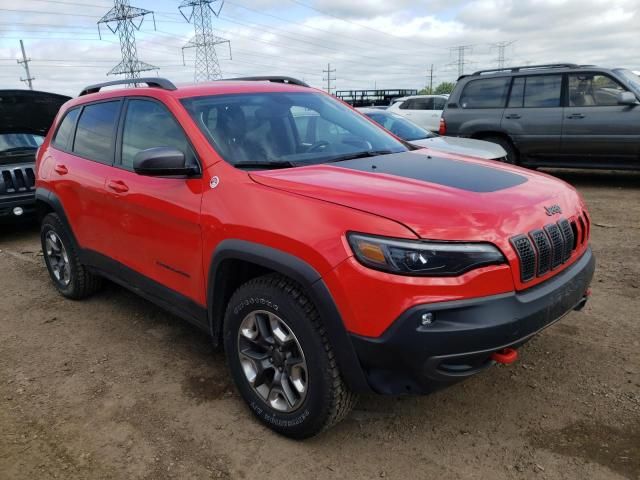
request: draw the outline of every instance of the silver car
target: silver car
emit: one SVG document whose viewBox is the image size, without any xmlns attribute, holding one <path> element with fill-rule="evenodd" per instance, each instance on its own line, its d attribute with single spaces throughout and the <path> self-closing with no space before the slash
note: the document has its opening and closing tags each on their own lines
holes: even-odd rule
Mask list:
<svg viewBox="0 0 640 480">
<path fill-rule="evenodd" d="M 406 118 L 390 111 L 368 108 L 358 108 L 359 111 L 398 137 L 416 146 L 429 148 L 434 150 L 491 160 L 497 160 L 504 161 L 507 153 L 501 146 L 490 142 L 475 139 L 440 136 L 413 123 Z"/>
</svg>

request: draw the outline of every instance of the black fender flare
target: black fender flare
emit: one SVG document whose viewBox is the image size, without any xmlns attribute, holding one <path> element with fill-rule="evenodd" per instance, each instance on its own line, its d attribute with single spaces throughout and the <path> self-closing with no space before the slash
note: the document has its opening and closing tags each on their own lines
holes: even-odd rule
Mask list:
<svg viewBox="0 0 640 480">
<path fill-rule="evenodd" d="M 215 278 L 219 267 L 223 261 L 230 259 L 246 261 L 285 275 L 300 284 L 311 299 L 318 310 L 334 352 L 336 359 L 344 380 L 352 391 L 359 393 L 368 393 L 372 391 L 366 379 L 356 352 L 331 293 L 319 273 L 311 266 L 300 258 L 280 250 L 256 243 L 237 239 L 222 240 L 215 250 L 208 273 L 208 287 L 207 298 L 209 322 L 212 336 L 215 342 L 221 338 L 222 318 L 216 321 L 215 314 L 219 309 L 220 298 L 216 298 Z"/>
<path fill-rule="evenodd" d="M 55 193 L 47 189 L 38 186 L 35 193 L 36 201 L 36 205 L 41 202 L 50 207 L 58 216 L 65 227 L 73 243 L 73 245 L 77 251 L 81 250 L 78 243 L 61 201 Z"/>
</svg>

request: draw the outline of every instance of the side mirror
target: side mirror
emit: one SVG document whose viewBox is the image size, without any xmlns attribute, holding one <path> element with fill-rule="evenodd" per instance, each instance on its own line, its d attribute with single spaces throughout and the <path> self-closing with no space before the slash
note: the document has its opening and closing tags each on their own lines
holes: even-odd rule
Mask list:
<svg viewBox="0 0 640 480">
<path fill-rule="evenodd" d="M 192 176 L 199 173 L 198 167 L 186 166 L 186 160 L 183 152 L 173 147 L 157 147 L 140 151 L 135 156 L 133 160 L 133 168 L 136 173 L 147 176 Z"/>
<path fill-rule="evenodd" d="M 639 103 L 635 95 L 631 92 L 620 92 L 617 96 L 617 103 L 620 105 L 627 105 L 629 106 L 638 105 Z"/>
</svg>

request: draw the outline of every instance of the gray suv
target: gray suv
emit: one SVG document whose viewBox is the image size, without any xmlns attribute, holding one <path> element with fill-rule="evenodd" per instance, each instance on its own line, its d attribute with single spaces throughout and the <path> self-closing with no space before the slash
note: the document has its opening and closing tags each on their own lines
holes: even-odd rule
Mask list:
<svg viewBox="0 0 640 480">
<path fill-rule="evenodd" d="M 551 64 L 480 71 L 460 78 L 447 104 L 441 120 L 440 134 L 476 138 L 498 143 L 508 152 L 508 162 L 533 167 L 544 166 L 619 169 L 640 169 L 640 78 L 630 70 L 603 68 L 591 65 Z"/>
</svg>

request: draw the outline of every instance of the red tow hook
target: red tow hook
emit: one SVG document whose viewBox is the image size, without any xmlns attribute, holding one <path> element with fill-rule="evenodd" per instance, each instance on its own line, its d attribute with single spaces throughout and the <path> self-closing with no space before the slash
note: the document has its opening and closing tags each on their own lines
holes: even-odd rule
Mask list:
<svg viewBox="0 0 640 480">
<path fill-rule="evenodd" d="M 511 348 L 506 348 L 499 351 L 495 352 L 491 355 L 491 359 L 498 363 L 508 365 L 514 363 L 518 358 L 518 354 L 516 350 Z"/>
</svg>

